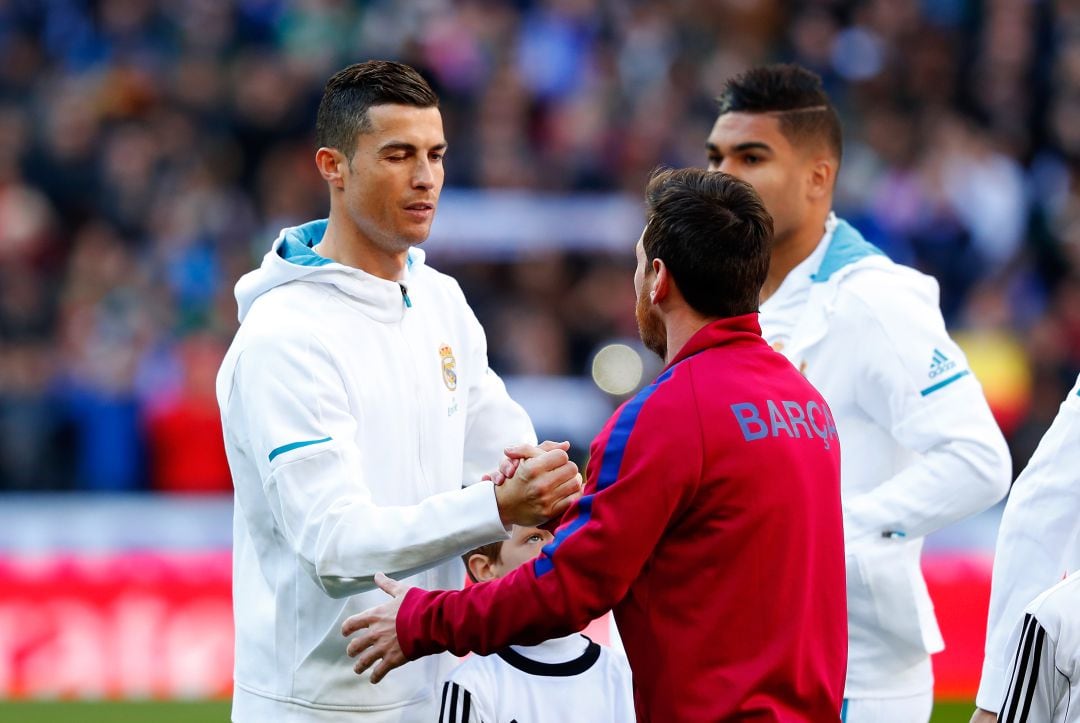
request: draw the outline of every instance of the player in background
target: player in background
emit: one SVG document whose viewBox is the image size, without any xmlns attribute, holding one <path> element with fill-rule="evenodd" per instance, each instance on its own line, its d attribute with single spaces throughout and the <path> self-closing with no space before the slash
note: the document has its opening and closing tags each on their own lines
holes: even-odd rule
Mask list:
<svg viewBox="0 0 1080 723">
<path fill-rule="evenodd" d="M 359 632 L 347 647 L 362 675 L 375 664 L 373 683 L 404 662 L 445 650 L 488 654 L 509 644 L 532 644 L 577 630 L 613 607 L 632 670 L 637 720 L 667 723 L 730 720 L 830 721 L 840 717 L 847 639 L 839 481 L 840 449 L 828 409 L 816 390 L 761 338 L 757 317 L 758 294 L 767 272 L 772 222 L 751 186 L 725 174 L 686 169 L 656 173 L 647 187 L 647 224 L 636 248 L 637 319 L 643 343 L 666 361 L 665 371 L 614 413 L 592 444 L 586 493 L 571 509 L 540 557 L 502 577 L 461 591 L 425 591 L 380 577 L 377 581 L 394 599 L 346 621 L 344 635 Z"/>
<path fill-rule="evenodd" d="M 719 100 L 719 114 L 707 142 L 709 169 L 734 175 L 754 185 L 775 220 L 775 235 L 769 272 L 761 293 L 761 325 L 764 338 L 791 361 L 825 397 L 835 417 L 843 447 L 842 476 L 850 638 L 845 713 L 847 723 L 915 723 L 928 720 L 932 706 L 933 685 L 930 655 L 944 648 L 919 564 L 924 536 L 990 506 L 1007 492 L 1011 471 L 1007 446 L 961 350 L 947 334 L 938 303 L 936 280 L 895 263 L 832 212 L 833 192 L 843 150 L 840 122 L 816 75 L 798 66 L 777 65 L 752 69 L 729 80 Z"/>
<path fill-rule="evenodd" d="M 465 576 L 458 555 L 479 544 L 506 538 L 510 523 L 536 524 L 564 512 L 581 482 L 563 444 L 536 448 L 531 422 L 488 367 L 484 334 L 455 281 L 429 268 L 417 246 L 427 238 L 443 182 L 443 157 L 447 146 L 436 96 L 416 70 L 402 64 L 373 61 L 347 67 L 329 79 L 318 112 L 316 166 L 330 189 L 330 218 L 282 230 L 259 269 L 244 276 L 236 286 L 241 325 L 219 371 L 217 390 L 234 488 L 234 608 L 236 633 L 234 721 L 355 721 L 395 723 L 431 720 L 437 708 L 436 685 L 455 662 L 448 655 L 415 664 L 389 685 L 376 687 L 350 674 L 337 631 L 344 619 L 382 599 L 371 580 L 377 570 L 392 570 L 427 586 L 459 587 Z M 497 487 L 480 476 L 497 464 L 506 445 L 525 443 L 529 450 L 516 476 Z"/>
<path fill-rule="evenodd" d="M 999 529 L 995 552 L 984 664 L 972 723 L 991 723 L 1002 706 L 1011 704 L 1013 695 L 1005 692 L 1011 678 L 1007 668 L 1015 660 L 1026 659 L 1009 638 L 1020 624 L 1025 610 L 1047 631 L 1060 625 L 1060 634 L 1051 634 L 1056 656 L 1072 661 L 1072 671 L 1080 671 L 1077 665 L 1080 648 L 1080 600 L 1076 599 L 1078 583 L 1067 585 L 1039 611 L 1028 603 L 1067 574 L 1080 570 L 1080 376 L 1063 402 L 1058 414 L 1010 492 Z M 1080 716 L 1080 689 L 1072 690 L 1072 716 Z M 1014 691 L 1026 692 L 1024 674 L 1011 676 Z M 1041 685 L 1050 685 L 1056 676 L 1049 667 L 1040 672 Z M 1016 716 L 1023 710 L 1023 705 L 1010 707 L 1011 720 L 1025 720 Z M 1072 686 L 1080 686 L 1080 675 L 1071 675 Z M 1027 663 L 1026 673 L 1030 675 L 1036 661 Z M 1073 608 L 1061 606 L 1071 596 Z M 1061 720 L 1057 718 L 1034 717 L 1029 720 Z M 1032 689 L 1047 693 L 1047 688 L 1028 686 Z"/>
<path fill-rule="evenodd" d="M 1010 649 L 1015 651 L 1008 676 L 1009 681 L 1001 707 L 999 720 L 1003 723 L 1077 723 L 1080 719 L 1080 593 L 1080 573 L 1074 573 L 1036 598 L 1025 610 L 1025 617 L 1011 637 Z"/>
<path fill-rule="evenodd" d="M 569 723 L 574 720 L 594 723 L 631 723 L 635 720 L 630 671 L 625 656 L 576 633 L 565 637 L 550 639 L 535 646 L 509 646 L 487 656 L 473 656 L 453 670 L 442 688 L 439 720 L 448 723 L 510 723 L 515 720 L 533 723 Z M 476 583 L 497 579 L 538 556 L 543 546 L 553 541 L 553 534 L 540 528 L 514 526 L 509 540 L 487 544 L 463 555 L 469 577 Z"/>
</svg>

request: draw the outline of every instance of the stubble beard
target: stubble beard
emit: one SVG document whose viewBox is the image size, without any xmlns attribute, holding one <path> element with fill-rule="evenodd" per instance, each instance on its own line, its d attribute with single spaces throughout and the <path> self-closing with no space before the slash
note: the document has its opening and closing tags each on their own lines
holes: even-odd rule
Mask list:
<svg viewBox="0 0 1080 723">
<path fill-rule="evenodd" d="M 658 355 L 662 361 L 666 361 L 667 349 L 666 328 L 663 321 L 652 307 L 648 297 L 648 290 L 643 289 L 638 297 L 635 312 L 640 337 L 643 344 L 651 351 Z"/>
</svg>

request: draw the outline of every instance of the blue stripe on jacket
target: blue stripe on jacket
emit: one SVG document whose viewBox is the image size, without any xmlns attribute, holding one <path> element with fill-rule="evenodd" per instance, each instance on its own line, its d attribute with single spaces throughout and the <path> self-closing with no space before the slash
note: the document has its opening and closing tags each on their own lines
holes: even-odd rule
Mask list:
<svg viewBox="0 0 1080 723">
<path fill-rule="evenodd" d="M 553 558 L 555 553 L 565 540 L 590 521 L 595 493 L 602 491 L 617 481 L 627 444 L 643 405 L 662 383 L 672 376 L 674 366 L 659 376 L 653 383 L 641 391 L 623 407 L 605 445 L 599 475 L 594 493 L 582 497 L 578 502 L 578 514 L 572 522 L 558 530 L 554 540 L 543 547 L 542 554 L 534 561 L 534 573 L 538 577 L 550 572 L 554 565 Z"/>
</svg>

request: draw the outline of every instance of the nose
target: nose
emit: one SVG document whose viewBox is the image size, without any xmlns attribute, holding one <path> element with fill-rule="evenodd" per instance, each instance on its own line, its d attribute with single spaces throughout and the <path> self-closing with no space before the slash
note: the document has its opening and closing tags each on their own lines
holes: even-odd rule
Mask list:
<svg viewBox="0 0 1080 723">
<path fill-rule="evenodd" d="M 413 179 L 413 188 L 424 190 L 429 190 L 435 186 L 435 172 L 432 162 L 426 158 L 420 158 L 414 170 Z"/>
</svg>

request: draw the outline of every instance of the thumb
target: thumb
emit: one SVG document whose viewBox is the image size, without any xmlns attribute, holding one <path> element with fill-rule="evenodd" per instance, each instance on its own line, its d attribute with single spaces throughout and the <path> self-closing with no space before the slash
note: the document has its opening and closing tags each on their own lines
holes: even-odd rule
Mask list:
<svg viewBox="0 0 1080 723">
<path fill-rule="evenodd" d="M 546 451 L 535 445 L 527 444 L 518 444 L 509 446 L 504 449 L 504 453 L 508 459 L 529 459 L 540 455 Z"/>
<path fill-rule="evenodd" d="M 375 584 L 384 592 L 393 597 L 397 597 L 406 591 L 407 587 L 400 582 L 393 579 L 381 572 L 376 572 L 374 579 Z"/>
</svg>

